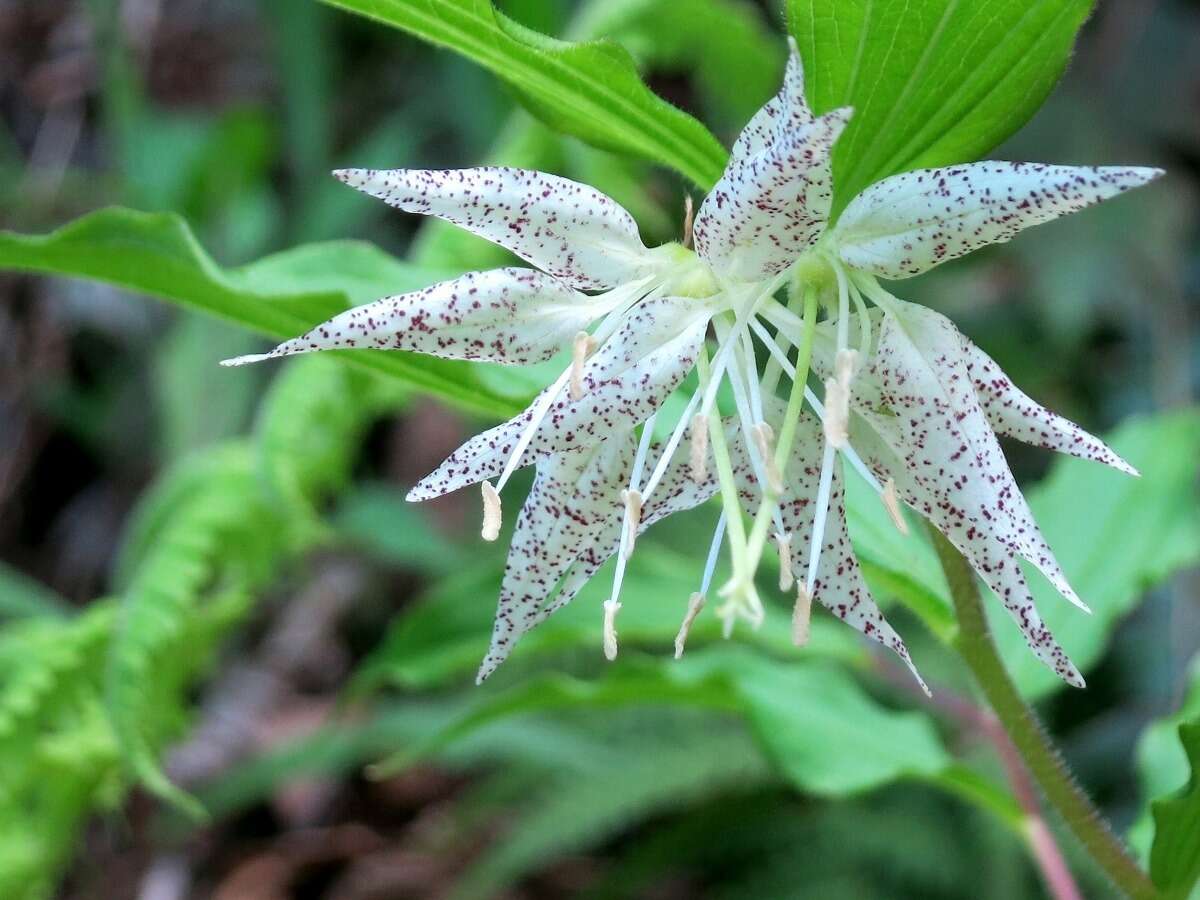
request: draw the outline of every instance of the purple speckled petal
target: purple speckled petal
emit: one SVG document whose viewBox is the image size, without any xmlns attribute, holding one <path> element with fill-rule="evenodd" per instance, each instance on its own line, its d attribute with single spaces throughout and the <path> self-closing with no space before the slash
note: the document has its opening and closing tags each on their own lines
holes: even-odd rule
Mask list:
<svg viewBox="0 0 1200 900">
<path fill-rule="evenodd" d="M 228 366 L 320 350 L 362 348 L 410 350 L 449 359 L 484 360 L 507 364 L 527 364 L 547 360 L 568 347 L 576 333 L 607 312 L 612 302 L 606 294 L 593 298 L 572 289 L 556 279 L 532 269 L 508 268 L 472 273 L 410 293 L 390 297 L 348 310 L 301 336 L 285 342 L 268 353 L 224 361 Z"/>
<path fill-rule="evenodd" d="M 893 176 L 873 184 L 857 196 L 840 216 L 834 234 L 841 258 L 854 268 L 891 279 L 907 278 L 989 244 L 1008 241 L 1023 229 L 1072 213 L 1155 179 L 1163 173 L 1160 169 L 1135 167 L 1073 167 L 1042 164 L 989 161 L 936 169 L 920 170 Z"/>
<path fill-rule="evenodd" d="M 896 653 L 927 693 L 928 688 L 918 672 L 902 639 L 886 620 L 868 591 L 852 546 L 846 520 L 844 487 L 840 462 L 835 465 L 822 549 L 812 596 L 834 615 L 864 635 Z M 799 584 L 805 581 L 808 564 L 805 555 L 810 548 L 824 442 L 821 426 L 815 418 L 806 414 L 800 423 L 791 457 L 784 475 L 785 491 L 780 500 L 780 518 L 785 529 L 791 534 L 793 576 Z M 744 442 L 739 440 L 733 446 L 735 473 L 742 505 L 750 516 L 756 515 L 761 499 L 761 488 L 754 477 Z M 781 406 L 773 418 L 780 420 Z"/>
<path fill-rule="evenodd" d="M 994 360 L 964 336 L 961 337 L 966 368 L 989 423 L 995 432 L 1036 446 L 1104 464 L 1127 474 L 1138 476 L 1138 471 L 1099 439 L 1072 422 L 1038 404 L 1015 386 Z"/>
<path fill-rule="evenodd" d="M 635 445 L 632 434 L 602 442 L 581 452 L 545 455 L 537 460 L 535 482 L 518 517 L 509 551 L 489 648 L 477 674 L 477 682 L 482 682 L 507 658 L 520 637 L 550 615 L 544 606 L 563 576 L 581 556 L 594 551 L 598 542 L 615 546 L 619 537 L 623 508 L 620 491 L 627 486 Z"/>
<path fill-rule="evenodd" d="M 742 131 L 731 149 L 730 162 L 743 162 L 758 154 L 783 138 L 788 132 L 800 129 L 810 124 L 815 118 L 806 101 L 802 63 L 795 40 L 789 36 L 789 56 L 781 89 L 751 119 Z"/>
<path fill-rule="evenodd" d="M 516 525 L 501 591 L 491 645 L 478 673 L 478 681 L 486 679 L 507 657 L 520 637 L 570 601 L 619 547 L 624 509 L 620 491 L 627 486 L 636 444 L 631 433 L 582 452 L 542 456 L 537 463 L 537 477 Z M 690 478 L 688 447 L 677 449 L 660 484 L 643 509 L 639 533 L 672 513 L 689 509 L 707 500 L 716 490 L 715 475 L 698 485 Z M 647 469 L 654 467 L 661 455 L 662 444 L 653 444 L 647 456 Z"/>
<path fill-rule="evenodd" d="M 694 367 L 713 307 L 696 300 L 665 298 L 644 302 L 626 315 L 616 333 L 588 360 L 583 369 L 583 397 L 574 401 L 565 390 L 553 401 L 528 447 L 524 464 L 534 463 L 537 454 L 566 452 L 591 447 L 609 437 L 627 433 L 650 416 Z M 499 475 L 516 444 L 534 415 L 538 400 L 518 416 L 467 441 L 442 464 L 409 492 L 408 499 L 415 502 L 429 499 Z"/>
<path fill-rule="evenodd" d="M 824 229 L 830 210 L 832 197 L 829 158 L 834 144 L 849 120 L 852 110 L 845 108 L 833 111 L 805 125 L 785 130 L 776 141 L 751 158 L 732 160 L 721 178 L 704 200 L 694 223 L 693 236 L 698 254 L 728 278 L 743 281 L 758 281 L 782 271 L 814 243 Z"/>
<path fill-rule="evenodd" d="M 870 365 L 852 384 L 851 443 L 880 478 L 894 477 L 900 498 L 931 520 L 968 559 L 1009 610 L 1036 655 L 1069 683 L 1081 687 L 1082 679 L 1039 616 L 1018 562 L 1023 557 L 1036 565 L 1069 600 L 1078 601 L 1034 522 L 980 406 L 961 357 L 960 333 L 942 316 L 909 304 L 901 304 L 902 322 L 889 315 L 881 317 L 879 342 Z M 829 364 L 824 353 L 813 355 L 818 372 Z"/>
<path fill-rule="evenodd" d="M 407 212 L 437 216 L 492 241 L 579 290 L 603 290 L 649 273 L 655 268 L 654 258 L 642 244 L 635 221 L 623 207 L 596 189 L 552 174 L 505 167 L 483 167 L 451 170 L 389 170 L 345 169 L 333 173 L 339 180 Z"/>
</svg>

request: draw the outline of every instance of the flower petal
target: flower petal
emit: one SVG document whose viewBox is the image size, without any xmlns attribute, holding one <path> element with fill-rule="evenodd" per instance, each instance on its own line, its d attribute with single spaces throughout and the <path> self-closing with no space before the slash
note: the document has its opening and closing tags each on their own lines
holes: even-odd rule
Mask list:
<svg viewBox="0 0 1200 900">
<path fill-rule="evenodd" d="M 1037 565 L 1068 599 L 1079 602 L 1033 520 L 972 389 L 962 361 L 957 329 L 943 317 L 910 304 L 901 304 L 902 321 L 890 315 L 882 316 L 879 341 L 868 371 L 861 373 L 852 384 L 851 444 L 881 478 L 893 477 L 900 497 L 932 521 L 965 556 L 1006 606 L 1037 656 L 1071 684 L 1082 685 L 1081 677 L 1040 619 L 1017 560 L 1020 556 Z M 813 354 L 817 371 L 831 364 L 825 352 Z"/>
<path fill-rule="evenodd" d="M 543 456 L 538 462 L 537 477 L 515 528 L 490 647 L 477 678 L 483 681 L 507 658 L 519 637 L 570 602 L 620 546 L 624 508 L 620 492 L 627 484 L 636 444 L 631 433 L 584 452 Z M 699 485 L 690 476 L 690 454 L 687 448 L 677 448 L 660 484 L 644 506 L 638 534 L 670 514 L 696 507 L 716 492 L 715 474 Z M 664 447 L 653 443 L 647 457 L 648 469 L 656 465 Z"/>
<path fill-rule="evenodd" d="M 547 173 L 504 167 L 481 167 L 451 170 L 392 170 L 344 169 L 333 173 L 339 180 L 407 212 L 437 216 L 496 243 L 575 288 L 582 290 L 604 290 L 652 271 L 657 262 L 640 240 L 635 220 L 616 201 L 586 185 Z"/>
<path fill-rule="evenodd" d="M 574 401 L 565 391 L 551 403 L 527 449 L 527 463 L 533 463 L 537 454 L 567 452 L 589 447 L 612 436 L 625 434 L 649 417 L 688 374 L 695 363 L 713 307 L 692 299 L 663 298 L 644 302 L 627 313 L 619 329 L 585 364 L 582 377 L 583 397 Z M 500 474 L 521 435 L 531 423 L 538 404 L 538 400 L 518 416 L 467 441 L 433 472 L 418 483 L 407 495 L 412 502 L 430 499 Z"/>
<path fill-rule="evenodd" d="M 478 672 L 477 681 L 482 682 L 508 657 L 518 639 L 550 614 L 545 606 L 563 576 L 582 555 L 592 552 L 598 543 L 615 548 L 619 538 L 623 507 L 619 492 L 627 483 L 635 449 L 632 433 L 624 437 L 602 442 L 581 452 L 545 455 L 538 459 L 535 482 L 517 519 L 503 579 L 490 646 Z"/>
<path fill-rule="evenodd" d="M 829 160 L 833 145 L 849 121 L 852 110 L 845 108 L 833 111 L 805 125 L 788 130 L 756 156 L 731 161 L 721 179 L 703 201 L 695 221 L 693 235 L 698 254 L 729 279 L 755 282 L 782 271 L 815 242 L 824 228 L 830 212 L 832 196 Z"/>
<path fill-rule="evenodd" d="M 834 615 L 864 635 L 896 653 L 928 694 L 928 688 L 918 672 L 902 639 L 886 620 L 868 591 L 851 543 L 844 505 L 845 496 L 840 463 L 835 466 L 822 550 L 812 596 Z M 806 416 L 800 422 L 791 457 L 784 475 L 785 492 L 781 495 L 779 510 L 784 529 L 792 535 L 792 568 L 795 581 L 802 584 L 806 578 L 808 563 L 802 554 L 810 547 L 823 451 L 823 436 L 820 424 L 814 417 Z M 743 506 L 749 515 L 755 515 L 762 496 L 761 487 L 754 475 L 743 440 L 733 444 L 735 474 Z M 776 421 L 783 410 L 781 406 L 776 411 Z"/>
<path fill-rule="evenodd" d="M 794 38 L 788 37 L 789 56 L 781 88 L 748 122 L 733 145 L 730 158 L 731 162 L 743 162 L 756 155 L 782 139 L 787 133 L 809 125 L 815 118 L 806 101 L 802 61 Z"/>
<path fill-rule="evenodd" d="M 591 298 L 534 269 L 507 268 L 469 274 L 410 293 L 386 298 L 348 310 L 265 354 L 245 356 L 222 362 L 228 366 L 320 350 L 362 348 L 411 350 L 449 359 L 484 360 L 507 364 L 527 364 L 547 360 L 568 346 L 574 335 L 608 310 L 612 302 L 608 294 Z"/>
<path fill-rule="evenodd" d="M 1098 462 L 1134 476 L 1139 474 L 1136 469 L 1123 459 L 1102 441 L 1070 421 L 1038 404 L 1019 389 L 991 358 L 965 336 L 961 336 L 966 370 L 971 377 L 975 392 L 993 430 L 998 433 L 1030 444 L 1080 458 Z"/>
<path fill-rule="evenodd" d="M 861 192 L 841 215 L 834 231 L 841 258 L 853 268 L 894 279 L 909 277 L 989 244 L 1008 241 L 1023 229 L 1076 211 L 1147 183 L 1162 174 L 1160 169 L 1132 167 L 1076 167 L 990 161 L 944 168 L 920 170 L 886 178 Z"/>
</svg>

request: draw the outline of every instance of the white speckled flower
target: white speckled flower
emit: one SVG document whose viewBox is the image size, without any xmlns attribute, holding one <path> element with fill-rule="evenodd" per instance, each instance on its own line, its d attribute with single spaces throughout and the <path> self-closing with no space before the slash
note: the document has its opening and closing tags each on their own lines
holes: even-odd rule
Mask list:
<svg viewBox="0 0 1200 900">
<path fill-rule="evenodd" d="M 727 544 L 733 577 L 718 591 L 727 632 L 738 618 L 761 623 L 763 610 L 754 579 L 766 545 L 773 540 L 781 559 L 780 589 L 795 590 L 794 637 L 804 643 L 812 599 L 912 664 L 907 651 L 868 593 L 846 531 L 840 459 L 873 486 L 902 530 L 898 498 L 926 516 L 960 548 L 1013 614 L 1036 654 L 1072 684 L 1083 683 L 1036 613 L 1017 560 L 1033 562 L 1070 600 L 1079 603 L 1035 525 L 997 444 L 996 432 L 1133 471 L 1101 442 L 1029 400 L 943 317 L 890 296 L 877 279 L 908 277 L 1027 227 L 1085 207 L 1157 176 L 1151 168 L 1090 169 L 991 162 L 895 175 L 864 190 L 830 228 L 832 148 L 851 117 L 849 108 L 815 116 L 806 104 L 800 60 L 793 44 L 783 87 L 742 130 L 723 176 L 701 204 L 687 242 L 646 249 L 631 216 L 607 195 L 561 177 L 516 169 L 339 171 L 339 179 L 405 211 L 440 217 L 491 240 L 535 266 L 475 273 L 348 311 L 266 354 L 226 361 L 232 365 L 315 350 L 366 347 L 413 350 L 448 358 L 526 364 L 570 356 L 559 377 L 522 414 L 471 439 L 411 490 L 410 500 L 423 500 L 476 483 L 483 487 L 485 539 L 498 537 L 502 491 L 514 470 L 533 463 L 537 478 L 515 526 L 491 646 L 478 675 L 484 679 L 505 659 L 520 636 L 569 601 L 610 556 L 618 557 L 612 593 L 605 607 L 605 653 L 616 655 L 615 617 L 624 569 L 638 534 L 659 519 L 720 494 L 722 507 L 704 573 L 676 642 L 677 655 L 705 600 L 721 547 Z M 657 412 L 694 368 L 700 377 L 681 415 L 655 439 Z M 729 385 L 733 414 L 723 419 L 717 406 L 721 385 Z M 807 386 L 810 367 L 824 382 L 824 403 Z"/>
</svg>

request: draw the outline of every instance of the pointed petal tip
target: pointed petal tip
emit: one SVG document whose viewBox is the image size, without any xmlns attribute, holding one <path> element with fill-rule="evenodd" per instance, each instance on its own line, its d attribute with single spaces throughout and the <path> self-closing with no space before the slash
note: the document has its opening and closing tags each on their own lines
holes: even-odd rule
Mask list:
<svg viewBox="0 0 1200 900">
<path fill-rule="evenodd" d="M 365 183 L 369 178 L 372 170 L 359 168 L 347 168 L 345 169 L 337 169 L 332 171 L 333 177 L 345 184 L 355 187 L 359 187 Z"/>
<path fill-rule="evenodd" d="M 271 353 L 263 353 L 261 354 L 251 354 L 220 360 L 219 365 L 223 367 L 238 367 L 263 361 L 273 357 Z"/>
</svg>

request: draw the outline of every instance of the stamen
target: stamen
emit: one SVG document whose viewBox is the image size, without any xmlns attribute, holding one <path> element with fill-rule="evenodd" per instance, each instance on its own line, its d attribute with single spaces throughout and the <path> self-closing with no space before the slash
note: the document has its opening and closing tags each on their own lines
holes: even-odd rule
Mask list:
<svg viewBox="0 0 1200 900">
<path fill-rule="evenodd" d="M 626 557 L 631 556 L 633 551 L 642 516 L 643 499 L 640 491 L 634 488 L 621 491 L 621 497 L 625 507 L 625 521 L 626 529 L 624 537 L 625 541 L 623 552 Z"/>
<path fill-rule="evenodd" d="M 795 646 L 802 647 L 806 645 L 810 638 L 810 630 L 812 599 L 812 595 L 809 589 L 803 584 L 797 584 L 796 601 L 793 609 L 792 622 L 792 641 Z"/>
<path fill-rule="evenodd" d="M 848 445 L 850 382 L 856 369 L 858 354 L 854 349 L 842 348 L 837 351 L 834 367 L 834 377 L 825 380 L 826 404 L 826 415 L 824 421 L 824 428 L 826 439 L 834 448 L 843 449 Z"/>
<path fill-rule="evenodd" d="M 492 484 L 485 480 L 481 484 L 483 503 L 483 519 L 481 531 L 481 537 L 486 541 L 494 541 L 498 538 L 502 522 L 502 508 L 500 495 Z"/>
<path fill-rule="evenodd" d="M 884 506 L 898 531 L 906 537 L 909 533 L 908 525 L 902 514 L 897 496 L 894 478 L 889 477 L 886 481 L 881 496 Z"/>
<path fill-rule="evenodd" d="M 825 391 L 825 404 L 826 414 L 823 421 L 825 439 L 829 445 L 835 448 L 845 447 L 848 442 L 848 399 L 845 390 L 839 381 L 834 378 L 827 378 L 824 383 Z"/>
<path fill-rule="evenodd" d="M 597 342 L 587 331 L 579 331 L 573 341 L 573 351 L 570 380 L 570 395 L 572 400 L 579 400 L 584 396 L 583 381 L 584 364 L 587 358 L 597 348 Z"/>
<path fill-rule="evenodd" d="M 774 537 L 776 543 L 780 567 L 779 588 L 782 593 L 791 589 L 795 581 L 792 566 L 792 555 L 791 548 L 792 532 L 783 533 L 775 532 Z"/>
<path fill-rule="evenodd" d="M 682 243 L 685 248 L 691 249 L 693 245 L 693 235 L 694 207 L 692 195 L 688 194 L 684 198 L 685 212 L 685 217 L 683 225 Z"/>
<path fill-rule="evenodd" d="M 752 427 L 751 434 L 763 462 L 768 487 L 775 494 L 781 494 L 784 489 L 783 479 L 775 460 L 774 447 L 774 434 L 769 424 L 765 422 L 760 422 Z"/>
<path fill-rule="evenodd" d="M 810 596 L 814 586 L 824 540 L 824 531 L 830 503 L 835 449 L 832 443 L 827 442 L 824 449 L 814 516 L 812 537 L 809 556 L 809 563 L 806 578 L 806 588 Z"/>
<path fill-rule="evenodd" d="M 707 478 L 708 456 L 708 432 L 709 424 L 708 415 L 698 414 L 692 417 L 690 425 L 690 470 L 692 479 L 697 483 L 701 483 Z"/>
<path fill-rule="evenodd" d="M 687 611 L 674 641 L 674 658 L 678 659 L 682 657 L 686 641 L 693 623 L 705 605 L 705 595 L 700 592 L 694 592 L 689 599 Z"/>
<path fill-rule="evenodd" d="M 617 633 L 615 627 L 615 618 L 622 605 L 618 602 L 612 601 L 606 601 L 603 606 L 604 612 L 603 637 L 603 648 L 606 659 L 611 662 L 616 659 L 618 651 Z"/>
</svg>

